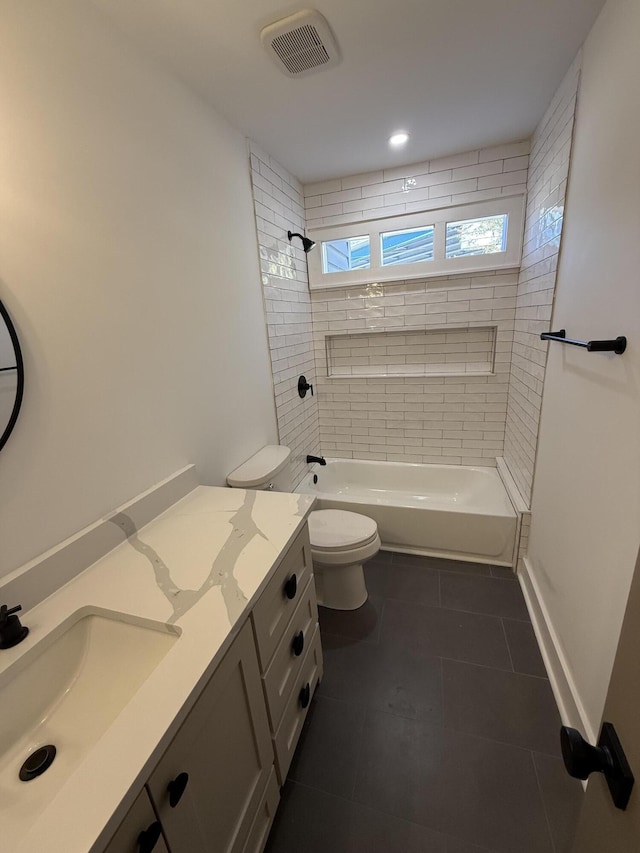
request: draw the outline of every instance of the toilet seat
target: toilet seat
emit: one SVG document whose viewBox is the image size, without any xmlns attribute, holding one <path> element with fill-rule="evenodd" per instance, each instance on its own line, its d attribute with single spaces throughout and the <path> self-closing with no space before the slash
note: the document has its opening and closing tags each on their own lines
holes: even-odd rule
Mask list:
<svg viewBox="0 0 640 853">
<path fill-rule="evenodd" d="M 368 517 L 354 512 L 328 509 L 312 511 L 308 520 L 311 546 L 313 551 L 325 553 L 344 553 L 365 547 L 379 540 L 376 521 Z"/>
</svg>

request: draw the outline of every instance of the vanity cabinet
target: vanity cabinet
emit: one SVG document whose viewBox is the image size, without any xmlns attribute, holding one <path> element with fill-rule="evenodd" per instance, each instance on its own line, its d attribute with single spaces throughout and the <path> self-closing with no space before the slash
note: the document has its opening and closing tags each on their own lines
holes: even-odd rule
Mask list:
<svg viewBox="0 0 640 853">
<path fill-rule="evenodd" d="M 148 781 L 148 789 L 172 853 L 252 853 L 261 850 L 259 842 L 268 830 L 279 796 L 273 770 L 273 751 L 251 625 L 246 622 Z"/>
<path fill-rule="evenodd" d="M 148 782 L 104 853 L 232 853 L 262 853 L 280 798 L 280 787 L 284 782 L 312 696 L 322 674 L 322 654 L 308 530 L 306 524 L 286 553 L 236 637 L 148 780 Z"/>
</svg>

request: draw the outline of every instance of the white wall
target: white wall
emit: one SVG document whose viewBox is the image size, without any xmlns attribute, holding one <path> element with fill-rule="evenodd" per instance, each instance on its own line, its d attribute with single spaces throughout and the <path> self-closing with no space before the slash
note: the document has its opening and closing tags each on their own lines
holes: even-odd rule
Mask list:
<svg viewBox="0 0 640 853">
<path fill-rule="evenodd" d="M 319 449 L 318 397 L 309 393 L 301 399 L 297 389 L 299 375 L 304 375 L 309 383 L 316 386 L 316 374 L 313 344 L 312 316 L 306 257 L 299 239 L 288 240 L 287 231 L 305 233 L 306 228 L 302 189 L 299 181 L 257 145 L 251 141 L 251 172 L 265 312 L 268 334 L 280 443 L 291 448 L 291 471 L 294 488 L 309 470 L 306 460 L 307 454 L 318 455 Z"/>
<path fill-rule="evenodd" d="M 0 456 L 0 575 L 8 572 L 188 462 L 196 462 L 203 481 L 222 484 L 225 474 L 260 446 L 277 438 L 254 236 L 255 232 L 245 140 L 175 81 L 141 56 L 83 0 L 5 0 L 0 11 L 0 115 L 0 294 L 14 320 L 25 351 L 25 404 L 14 432 Z"/>
<path fill-rule="evenodd" d="M 569 335 L 584 340 L 628 335 L 629 346 L 625 355 L 597 354 L 555 343 L 549 350 L 532 509 L 532 526 L 526 566 L 547 619 L 546 629 L 555 641 L 560 688 L 569 691 L 588 734 L 597 731 L 607 689 L 640 539 L 640 288 L 637 281 L 640 264 L 640 161 L 637 154 L 640 135 L 640 101 L 636 95 L 640 71 L 640 4 L 635 0 L 609 0 L 585 44 L 553 325 L 566 328 Z"/>
</svg>

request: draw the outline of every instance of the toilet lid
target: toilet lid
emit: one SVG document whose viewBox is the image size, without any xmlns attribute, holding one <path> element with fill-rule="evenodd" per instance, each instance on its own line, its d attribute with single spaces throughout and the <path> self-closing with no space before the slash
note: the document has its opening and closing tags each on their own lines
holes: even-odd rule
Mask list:
<svg viewBox="0 0 640 853">
<path fill-rule="evenodd" d="M 333 550 L 360 546 L 365 545 L 374 540 L 377 534 L 377 524 L 373 519 L 357 513 L 339 510 L 319 510 L 311 512 L 309 519 L 309 525 L 310 539 L 312 548 L 319 550 Z"/>
</svg>

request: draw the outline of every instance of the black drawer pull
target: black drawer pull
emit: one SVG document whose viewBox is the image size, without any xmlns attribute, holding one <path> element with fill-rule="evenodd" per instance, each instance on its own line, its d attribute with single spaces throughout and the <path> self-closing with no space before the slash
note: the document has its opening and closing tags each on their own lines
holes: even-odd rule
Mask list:
<svg viewBox="0 0 640 853">
<path fill-rule="evenodd" d="M 308 682 L 301 690 L 299 696 L 299 703 L 302 709 L 306 709 L 309 704 L 311 692 L 310 691 L 310 685 Z"/>
<path fill-rule="evenodd" d="M 180 801 L 189 781 L 189 776 L 187 772 L 182 772 L 173 780 L 168 784 L 167 789 L 169 796 L 169 804 L 171 808 L 175 808 Z"/>
<path fill-rule="evenodd" d="M 161 826 L 159 822 L 155 821 L 145 830 L 141 831 L 137 839 L 138 849 L 138 853 L 152 853 L 161 835 Z"/>
<path fill-rule="evenodd" d="M 297 589 L 297 578 L 295 573 L 288 578 L 283 587 L 285 596 L 290 600 L 296 597 Z"/>
<path fill-rule="evenodd" d="M 292 651 L 295 656 L 298 657 L 302 654 L 304 647 L 304 634 L 302 630 L 294 636 L 292 643 Z"/>
</svg>

